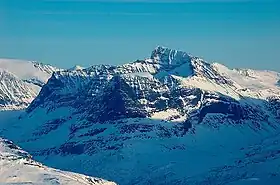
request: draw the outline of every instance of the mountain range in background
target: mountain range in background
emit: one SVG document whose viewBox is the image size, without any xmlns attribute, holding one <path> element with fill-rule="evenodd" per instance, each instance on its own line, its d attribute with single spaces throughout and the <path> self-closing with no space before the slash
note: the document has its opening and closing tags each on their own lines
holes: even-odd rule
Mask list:
<svg viewBox="0 0 280 185">
<path fill-rule="evenodd" d="M 1 77 L 0 92 L 0 103 L 2 110 L 7 110 L 1 113 L 3 122 L 0 136 L 11 140 L 27 151 L 38 161 L 52 167 L 107 179 L 122 185 L 141 184 L 195 184 L 212 185 L 225 184 L 234 185 L 265 184 L 276 185 L 280 179 L 279 143 L 280 99 L 280 74 L 276 72 L 245 69 L 230 69 L 218 63 L 209 63 L 188 53 L 158 46 L 152 53 L 150 58 L 116 66 L 110 65 L 97 65 L 86 68 L 76 67 L 65 70 L 38 63 L 0 60 Z M 15 65 L 24 65 L 27 69 L 17 71 Z M 10 111 L 26 109 L 22 111 Z"/>
<path fill-rule="evenodd" d="M 0 59 L 0 110 L 12 110 L 23 109 L 27 107 L 38 94 L 41 88 L 47 81 L 51 77 L 52 73 L 58 70 L 58 69 L 49 65 L 45 65 L 41 63 L 36 62 L 16 60 L 6 59 Z"/>
</svg>

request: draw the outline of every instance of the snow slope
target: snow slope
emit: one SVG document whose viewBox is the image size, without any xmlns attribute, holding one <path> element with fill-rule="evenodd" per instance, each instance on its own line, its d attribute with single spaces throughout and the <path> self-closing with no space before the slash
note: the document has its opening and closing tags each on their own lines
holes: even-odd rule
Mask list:
<svg viewBox="0 0 280 185">
<path fill-rule="evenodd" d="M 33 160 L 30 155 L 15 145 L 11 142 L 7 140 L 0 138 L 0 185 L 23 184 L 46 185 L 62 184 L 65 185 L 113 185 L 116 183 L 106 181 L 102 179 L 96 178 L 74 173 L 54 169 L 43 165 Z"/>
<path fill-rule="evenodd" d="M 0 69 L 7 71 L 17 76 L 19 79 L 24 80 L 31 80 L 33 79 L 42 83 L 46 83 L 49 78 L 53 72 L 58 70 L 58 68 L 56 68 L 50 65 L 46 65 L 38 62 L 32 61 L 17 60 L 11 59 L 0 59 Z"/>
<path fill-rule="evenodd" d="M 97 65 L 83 69 L 79 68 L 55 72 L 36 98 L 18 119 L 11 120 L 7 128 L 0 134 L 13 140 L 30 153 L 39 161 L 51 166 L 108 179 L 123 185 L 139 184 L 211 184 L 250 183 L 254 180 L 277 182 L 279 171 L 278 150 L 280 111 L 280 89 L 276 82 L 280 80 L 278 72 L 230 69 L 220 64 L 212 64 L 184 52 L 158 46 L 152 53 L 150 58 L 118 66 L 104 65 Z"/>
<path fill-rule="evenodd" d="M 0 110 L 10 110 L 23 109 L 27 107 L 31 102 L 38 94 L 41 88 L 47 81 L 51 77 L 52 73 L 58 70 L 58 69 L 49 65 L 45 65 L 41 63 L 17 60 L 5 59 L 0 59 Z"/>
</svg>

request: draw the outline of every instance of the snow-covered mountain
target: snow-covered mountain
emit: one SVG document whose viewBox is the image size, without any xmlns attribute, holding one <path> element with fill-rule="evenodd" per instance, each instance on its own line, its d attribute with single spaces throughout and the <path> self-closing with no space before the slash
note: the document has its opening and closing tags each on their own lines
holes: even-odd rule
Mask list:
<svg viewBox="0 0 280 185">
<path fill-rule="evenodd" d="M 53 72 L 59 70 L 56 68 L 51 66 L 36 62 L 7 59 L 0 59 L 0 110 L 13 110 L 26 108 L 31 102 L 38 94 L 41 88 L 47 81 L 51 76 Z"/>
<path fill-rule="evenodd" d="M 278 155 L 278 139 L 280 115 L 280 100 L 279 73 L 270 71 L 261 71 L 245 69 L 230 69 L 218 63 L 211 64 L 198 57 L 193 56 L 184 52 L 158 46 L 152 53 L 150 58 L 118 66 L 104 65 L 98 65 L 87 68 L 76 68 L 55 72 L 42 89 L 40 93 L 20 118 L 3 131 L 2 135 L 15 141 L 34 156 L 38 160 L 51 166 L 112 180 L 122 185 L 141 184 L 217 184 L 251 183 L 255 178 L 260 182 L 277 179 L 280 174 Z M 263 143 L 269 143 L 263 147 Z"/>
<path fill-rule="evenodd" d="M 52 185 L 56 184 L 71 185 L 115 185 L 115 183 L 104 180 L 99 178 L 95 178 L 79 174 L 63 171 L 47 167 L 33 160 L 31 156 L 20 148 L 10 141 L 5 139 L 0 138 L 0 184 L 3 185 L 18 185 L 22 184 L 43 185 Z"/>
</svg>

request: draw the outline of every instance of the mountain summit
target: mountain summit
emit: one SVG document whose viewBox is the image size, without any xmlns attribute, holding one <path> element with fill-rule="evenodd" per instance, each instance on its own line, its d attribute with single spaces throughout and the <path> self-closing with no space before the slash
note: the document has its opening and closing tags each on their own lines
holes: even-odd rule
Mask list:
<svg viewBox="0 0 280 185">
<path fill-rule="evenodd" d="M 159 46 L 155 48 L 151 55 L 151 59 L 152 59 L 163 65 L 170 66 L 170 68 L 179 66 L 186 63 L 190 63 L 192 57 L 188 54 L 186 52 L 175 50 L 160 46 Z"/>
</svg>

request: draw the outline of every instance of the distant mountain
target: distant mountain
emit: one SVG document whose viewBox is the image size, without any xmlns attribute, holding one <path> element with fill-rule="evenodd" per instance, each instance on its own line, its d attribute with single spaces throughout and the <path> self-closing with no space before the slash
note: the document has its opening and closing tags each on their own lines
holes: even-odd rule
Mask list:
<svg viewBox="0 0 280 185">
<path fill-rule="evenodd" d="M 10 141 L 5 139 L 0 138 L 0 184 L 3 185 L 18 185 L 22 184 L 41 185 L 51 185 L 55 184 L 72 185 L 115 185 L 115 183 L 106 181 L 102 179 L 87 176 L 69 172 L 54 169 L 43 165 L 33 160 L 31 156 L 20 148 Z"/>
<path fill-rule="evenodd" d="M 280 88 L 278 84 L 280 78 L 279 73 L 270 71 L 261 71 L 246 69 L 230 69 L 218 63 L 211 64 L 198 57 L 193 56 L 185 52 L 158 46 L 152 53 L 150 58 L 118 66 L 106 65 L 96 65 L 85 69 L 79 68 L 54 72 L 39 94 L 20 118 L 6 128 L 2 135 L 17 142 L 38 160 L 54 167 L 97 176 L 114 181 L 122 185 L 139 184 L 211 184 L 250 183 L 252 179 L 259 179 L 260 182 L 279 179 L 280 171 L 278 167 L 271 165 L 271 163 L 278 164 L 278 140 L 280 113 Z"/>
<path fill-rule="evenodd" d="M 52 66 L 36 62 L 15 60 L 7 59 L 0 59 L 0 110 L 13 110 L 26 108 L 37 95 L 42 87 L 47 81 L 49 79 L 53 72 L 58 71 L 58 69 Z"/>
</svg>

